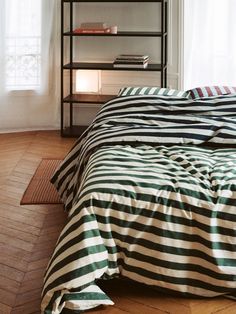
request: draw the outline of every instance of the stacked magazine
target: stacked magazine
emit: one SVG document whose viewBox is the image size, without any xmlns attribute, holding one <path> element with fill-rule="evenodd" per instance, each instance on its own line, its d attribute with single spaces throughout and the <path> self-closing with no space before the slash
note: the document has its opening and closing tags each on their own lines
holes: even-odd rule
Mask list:
<svg viewBox="0 0 236 314">
<path fill-rule="evenodd" d="M 113 67 L 118 68 L 146 68 L 148 64 L 149 56 L 147 55 L 140 55 L 136 54 L 130 55 L 126 54 L 122 54 L 117 56 L 113 63 Z"/>
</svg>

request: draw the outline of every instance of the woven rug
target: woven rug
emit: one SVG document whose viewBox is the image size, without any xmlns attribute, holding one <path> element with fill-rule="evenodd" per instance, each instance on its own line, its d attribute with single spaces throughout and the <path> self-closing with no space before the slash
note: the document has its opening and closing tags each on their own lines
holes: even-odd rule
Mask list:
<svg viewBox="0 0 236 314">
<path fill-rule="evenodd" d="M 20 203 L 21 205 L 32 204 L 57 204 L 62 203 L 56 190 L 53 185 L 50 181 L 50 179 L 54 172 L 61 162 L 61 159 L 42 159 L 31 180 L 24 194 Z"/>
</svg>

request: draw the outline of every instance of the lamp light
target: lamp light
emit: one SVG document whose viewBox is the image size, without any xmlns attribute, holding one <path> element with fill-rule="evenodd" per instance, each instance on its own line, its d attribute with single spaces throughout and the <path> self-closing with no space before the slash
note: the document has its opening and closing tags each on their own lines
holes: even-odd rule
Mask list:
<svg viewBox="0 0 236 314">
<path fill-rule="evenodd" d="M 75 88 L 76 92 L 81 93 L 92 93 L 99 94 L 101 89 L 101 70 L 77 70 L 76 73 L 76 84 Z"/>
</svg>

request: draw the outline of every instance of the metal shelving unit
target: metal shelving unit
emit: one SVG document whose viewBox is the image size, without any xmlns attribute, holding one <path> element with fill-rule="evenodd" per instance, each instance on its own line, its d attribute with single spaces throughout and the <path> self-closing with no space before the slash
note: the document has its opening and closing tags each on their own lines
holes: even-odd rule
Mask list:
<svg viewBox="0 0 236 314">
<path fill-rule="evenodd" d="M 130 1 L 117 1 L 105 0 L 101 1 L 93 0 L 94 1 L 86 0 L 82 1 L 78 0 L 61 0 L 61 136 L 73 137 L 78 136 L 83 132 L 86 127 L 74 125 L 74 104 L 83 103 L 103 103 L 115 97 L 115 95 L 102 95 L 80 94 L 75 94 L 73 91 L 73 71 L 78 69 L 89 70 L 95 70 L 128 71 L 156 71 L 160 73 L 160 87 L 167 87 L 167 32 L 168 0 L 138 1 L 128 0 Z M 108 34 L 75 33 L 73 31 L 75 27 L 73 19 L 75 5 L 83 2 L 121 2 L 129 2 L 133 3 L 138 2 L 152 2 L 161 4 L 160 17 L 161 15 L 161 31 L 119 31 L 115 34 L 108 33 Z M 75 62 L 73 54 L 74 44 L 74 37 L 84 37 L 90 37 L 92 36 L 112 38 L 119 37 L 155 37 L 160 38 L 161 42 L 160 48 L 161 50 L 161 62 L 157 64 L 155 63 L 151 63 L 145 68 L 114 68 L 113 63 L 89 62 Z M 65 58 L 64 54 L 65 50 L 65 38 L 69 38 L 69 62 L 65 62 Z M 65 80 L 65 71 L 69 71 L 69 92 L 66 96 L 64 92 Z M 64 31 L 65 9 L 66 9 L 69 15 L 69 30 Z M 69 112 L 69 122 L 65 123 L 65 111 Z"/>
</svg>

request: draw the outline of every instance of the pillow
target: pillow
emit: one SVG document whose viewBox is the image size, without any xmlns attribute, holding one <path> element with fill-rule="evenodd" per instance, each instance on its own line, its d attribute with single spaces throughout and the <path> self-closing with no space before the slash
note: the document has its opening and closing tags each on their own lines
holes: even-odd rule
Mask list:
<svg viewBox="0 0 236 314">
<path fill-rule="evenodd" d="M 118 96 L 123 96 L 142 95 L 152 95 L 169 96 L 182 97 L 189 98 L 189 92 L 172 89 L 157 87 L 125 87 L 119 90 Z"/>
<path fill-rule="evenodd" d="M 232 94 L 236 93 L 236 87 L 222 86 L 207 86 L 203 87 L 199 87 L 186 91 L 190 93 L 190 98 L 194 99 L 201 98 L 210 97 L 215 96 Z"/>
</svg>

